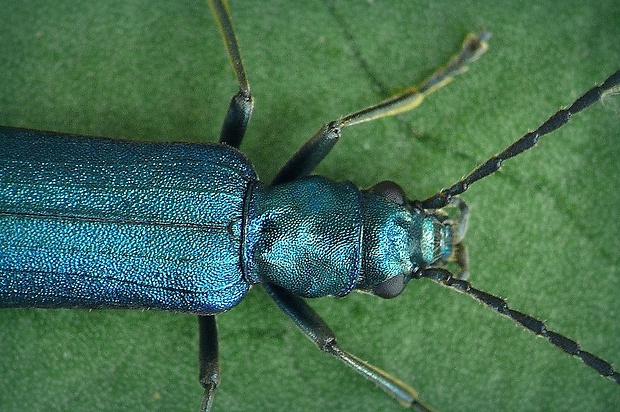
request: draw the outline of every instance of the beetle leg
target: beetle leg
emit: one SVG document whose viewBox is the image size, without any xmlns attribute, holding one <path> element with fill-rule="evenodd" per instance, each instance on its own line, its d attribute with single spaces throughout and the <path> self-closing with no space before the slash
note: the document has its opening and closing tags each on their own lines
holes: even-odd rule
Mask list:
<svg viewBox="0 0 620 412">
<path fill-rule="evenodd" d="M 200 412 L 206 412 L 210 411 L 213 399 L 213 393 L 220 381 L 219 355 L 217 331 L 215 315 L 198 315 L 199 333 L 199 381 L 205 390 L 202 402 L 200 408 Z"/>
<path fill-rule="evenodd" d="M 381 102 L 345 116 L 326 124 L 300 148 L 282 168 L 273 180 L 272 185 L 287 182 L 308 175 L 321 162 L 334 146 L 340 136 L 342 128 L 384 117 L 392 116 L 412 110 L 421 104 L 425 96 L 446 85 L 457 75 L 465 71 L 468 64 L 474 61 L 487 50 L 487 41 L 490 37 L 490 33 L 484 31 L 478 34 L 468 34 L 464 41 L 461 51 L 444 66 L 438 69 L 428 78 L 418 86 L 409 88 L 402 93 L 387 99 Z"/>
<path fill-rule="evenodd" d="M 222 128 L 219 141 L 236 148 L 240 146 L 252 113 L 253 107 L 253 99 L 250 92 L 249 83 L 246 76 L 239 48 L 232 24 L 227 0 L 223 1 L 209 0 L 208 3 L 217 22 L 227 49 L 229 57 L 239 85 L 239 92 L 232 97 Z"/>
<path fill-rule="evenodd" d="M 253 107 L 253 99 L 249 93 L 247 95 L 241 90 L 236 94 L 234 95 L 230 103 L 222 128 L 220 135 L 219 142 L 237 148 L 240 146 L 250 119 Z"/>
<path fill-rule="evenodd" d="M 337 344 L 335 334 L 325 322 L 303 299 L 280 287 L 272 284 L 263 283 L 263 287 L 279 307 L 297 326 L 300 330 L 322 350 L 334 356 L 367 379 L 373 382 L 404 406 L 413 408 L 422 411 L 432 411 L 433 409 L 419 400 L 416 391 L 410 386 L 373 365 L 340 348 Z"/>
</svg>

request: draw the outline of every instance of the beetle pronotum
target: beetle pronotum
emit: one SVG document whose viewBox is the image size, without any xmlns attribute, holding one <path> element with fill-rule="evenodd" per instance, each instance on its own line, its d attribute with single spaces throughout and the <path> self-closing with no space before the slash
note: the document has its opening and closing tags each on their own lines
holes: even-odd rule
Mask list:
<svg viewBox="0 0 620 412">
<path fill-rule="evenodd" d="M 440 11 L 426 4 L 389 11 L 377 3 L 370 5 L 343 4 L 354 9 L 349 19 L 342 5 L 335 9 L 344 17 L 365 62 L 377 62 L 370 69 L 386 86 L 405 86 L 426 73 L 453 53 L 466 29 L 482 23 L 494 33 L 492 50 L 467 76 L 436 95 L 413 115 L 352 129 L 319 171 L 323 175 L 353 180 L 362 187 L 386 177 L 402 183 L 408 193 L 426 195 L 446 185 L 612 71 L 617 65 L 617 28 L 603 5 L 530 10 L 522 15 L 511 10 L 471 9 Z M 619 285 L 615 279 L 618 195 L 601 182 L 612 182 L 618 150 L 613 144 L 618 128 L 617 115 L 599 108 L 592 109 L 530 154 L 508 165 L 505 173 L 479 185 L 465 196 L 474 210 L 468 242 L 472 259 L 472 279 L 478 286 L 509 298 L 512 305 L 539 316 L 616 365 L 613 341 L 618 334 L 612 305 Z M 155 135 L 175 141 L 189 135 L 216 136 L 230 92 L 221 85 L 232 84 L 216 28 L 200 4 L 127 6 L 150 12 L 123 25 L 132 10 L 119 11 L 122 18 L 89 2 L 88 13 L 78 18 L 78 10 L 68 10 L 63 19 L 38 19 L 31 45 L 63 46 L 49 57 L 35 52 L 25 60 L 44 68 L 63 67 L 51 79 L 20 83 L 23 60 L 14 55 L 5 61 L 2 124 L 119 137 Z M 432 285 L 416 285 L 398 300 L 383 304 L 359 295 L 342 302 L 316 302 L 348 348 L 411 381 L 427 400 L 442 409 L 522 407 L 541 401 L 595 410 L 618 404 L 617 389 L 562 353 L 467 299 Z M 236 27 L 258 102 L 250 134 L 243 147 L 263 176 L 272 175 L 281 164 L 272 158 L 286 157 L 323 121 L 374 100 L 379 96 L 365 74 L 351 52 L 351 43 L 325 6 L 305 12 L 300 5 L 232 4 Z M 57 357 L 64 346 L 110 334 L 112 340 L 135 342 L 133 349 L 112 341 L 95 350 L 90 342 L 65 353 L 74 362 L 51 363 L 45 374 L 29 367 L 4 378 L 16 382 L 39 380 L 36 387 L 3 381 L 0 399 L 17 399 L 57 384 L 40 377 L 72 375 L 78 381 L 95 369 L 91 390 L 70 381 L 53 397 L 63 399 L 68 409 L 89 408 L 85 402 L 133 410 L 148 403 L 155 391 L 163 394 L 154 404 L 194 407 L 194 344 L 158 359 L 127 359 L 127 375 L 111 372 L 122 368 L 125 351 L 138 351 L 148 358 L 164 351 L 166 343 L 145 346 L 155 328 L 166 333 L 175 345 L 183 334 L 194 334 L 194 322 L 179 315 L 16 311 L 2 314 L 3 371 L 24 363 L 25 353 L 32 352 L 31 365 Z M 258 404 L 244 397 L 244 382 L 259 382 L 265 408 L 289 407 L 291 392 L 299 409 L 359 407 L 373 410 L 393 404 L 320 355 L 284 323 L 271 330 L 276 311 L 268 312 L 265 325 L 253 313 L 257 304 L 271 307 L 258 296 L 226 315 L 221 327 L 225 381 L 217 396 L 218 407 L 227 410 Z M 206 86 L 187 111 L 208 113 L 201 123 L 180 131 L 167 114 L 180 112 L 189 97 L 162 92 L 161 114 L 144 115 L 136 108 L 161 86 L 114 67 L 107 53 L 144 38 L 158 38 L 144 64 L 155 56 L 172 61 L 191 59 L 195 69 L 178 83 Z M 284 354 L 275 367 L 258 366 L 270 352 L 241 353 L 266 327 L 270 332 L 262 337 L 275 353 L 282 353 L 281 335 L 300 341 L 285 347 L 300 353 Z M 214 40 L 205 60 L 204 38 L 194 40 L 198 50 L 181 50 L 182 39 L 161 34 L 162 25 L 184 36 L 183 28 Z M 46 340 L 28 342 L 34 335 L 18 336 L 39 322 L 46 324 L 44 333 L 62 343 L 45 353 Z M 84 65 L 84 56 L 74 57 L 82 47 L 98 54 L 90 60 L 103 66 L 86 66 L 86 75 L 64 70 L 72 63 Z M 113 33 L 113 45 L 99 49 L 88 37 L 95 32 Z M 292 50 L 282 51 L 282 60 L 305 63 L 302 69 L 270 58 L 283 45 L 274 41 L 285 37 Z M 552 358 L 553 366 L 571 371 L 547 374 L 528 363 L 540 364 L 539 356 Z M 568 204 L 567 213 L 577 222 L 564 229 L 556 213 L 557 203 Z M 97 326 L 84 332 L 70 321 L 78 317 L 88 326 L 94 322 L 119 323 L 106 331 Z M 309 63 L 301 57 L 327 49 L 336 57 L 320 68 L 310 65 L 326 58 L 324 52 Z M 104 397 L 120 378 L 123 385 L 138 384 L 136 390 Z M 82 120 L 76 109 L 96 99 L 92 120 Z M 111 78 L 122 91 L 97 93 L 98 86 Z M 57 24 L 67 25 L 64 40 L 55 40 L 48 30 Z M 148 324 L 143 335 L 131 336 L 135 325 L 123 327 L 124 321 Z M 161 371 L 160 366 L 184 361 L 184 372 Z M 159 388 L 156 377 L 134 383 L 134 375 L 149 375 L 149 369 L 162 376 Z M 320 386 L 322 372 L 338 382 L 337 389 Z M 322 73 L 307 85 L 296 70 Z M 567 237 L 570 228 L 587 226 L 583 236 Z M 343 169 L 353 159 L 364 159 L 364 168 Z M 431 135 L 417 140 L 402 135 L 413 130 Z M 168 72 L 149 71 L 154 80 L 180 69 L 178 64 Z M 260 14 L 291 17 L 263 23 Z M 598 160 L 595 170 L 581 172 L 577 166 L 590 166 L 590 159 Z M 543 38 L 540 27 L 553 27 L 553 38 Z M 22 97 L 45 96 L 29 107 Z M 537 242 L 533 239 L 559 240 L 561 247 Z M 393 340 L 402 344 L 395 354 L 387 350 Z M 1 32 L 5 37 L 17 30 L 17 23 Z M 30 10 L 15 13 L 28 23 Z M 89 366 L 95 352 L 103 364 Z M 88 365 L 71 374 L 72 363 Z M 288 121 L 274 127 L 274 115 Z M 555 252 L 567 262 L 549 261 Z M 282 72 L 293 72 L 289 80 L 279 79 Z M 391 332 L 380 320 L 398 325 Z M 133 26 L 141 28 L 133 36 L 125 31 Z M 287 382 L 298 380 L 300 387 L 292 390 Z M 91 14 L 107 21 L 94 25 Z M 383 15 L 366 23 L 362 16 Z M 254 372 L 248 361 L 257 356 Z M 526 234 L 515 230 L 528 224 Z M 148 93 L 129 88 L 148 87 Z M 84 30 L 87 23 L 99 30 Z M 577 289 L 580 302 L 570 292 Z M 239 342 L 246 333 L 249 343 Z M 259 40 L 264 32 L 270 40 Z"/>
</svg>

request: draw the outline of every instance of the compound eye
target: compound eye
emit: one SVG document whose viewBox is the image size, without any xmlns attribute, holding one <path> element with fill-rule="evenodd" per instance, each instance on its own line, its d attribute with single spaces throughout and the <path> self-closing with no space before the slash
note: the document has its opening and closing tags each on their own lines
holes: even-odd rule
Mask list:
<svg viewBox="0 0 620 412">
<path fill-rule="evenodd" d="M 383 197 L 390 202 L 395 203 L 402 206 L 406 204 L 407 200 L 406 196 L 402 188 L 395 183 L 390 181 L 382 181 L 368 189 L 369 192 Z"/>
<path fill-rule="evenodd" d="M 399 295 L 404 289 L 406 285 L 404 275 L 401 274 L 393 277 L 373 287 L 373 294 L 385 299 L 390 299 L 395 297 Z"/>
</svg>

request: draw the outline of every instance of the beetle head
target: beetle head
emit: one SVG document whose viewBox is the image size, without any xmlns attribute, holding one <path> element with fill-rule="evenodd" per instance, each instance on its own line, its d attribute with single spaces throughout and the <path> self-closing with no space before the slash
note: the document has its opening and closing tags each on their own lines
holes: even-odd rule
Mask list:
<svg viewBox="0 0 620 412">
<path fill-rule="evenodd" d="M 452 218 L 442 210 L 426 210 L 415 206 L 414 202 L 409 201 L 401 188 L 393 182 L 382 182 L 363 192 L 362 200 L 363 218 L 363 253 L 361 277 L 356 288 L 384 298 L 392 298 L 399 295 L 404 289 L 408 281 L 415 277 L 418 272 L 431 267 L 443 267 L 448 261 L 456 261 L 460 265 L 463 260 L 459 255 L 465 250 L 460 243 L 465 232 L 467 213 L 467 207 L 459 198 L 456 202 L 459 209 L 458 217 Z"/>
</svg>

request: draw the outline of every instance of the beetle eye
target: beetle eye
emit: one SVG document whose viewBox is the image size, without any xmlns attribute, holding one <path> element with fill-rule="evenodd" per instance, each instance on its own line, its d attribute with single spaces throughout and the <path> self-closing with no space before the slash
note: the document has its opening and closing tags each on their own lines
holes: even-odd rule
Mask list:
<svg viewBox="0 0 620 412">
<path fill-rule="evenodd" d="M 395 183 L 390 181 L 382 181 L 368 189 L 369 192 L 383 197 L 390 202 L 395 203 L 402 206 L 407 202 L 406 196 L 402 188 Z"/>
<path fill-rule="evenodd" d="M 399 295 L 404 289 L 406 285 L 404 275 L 401 274 L 393 277 L 373 287 L 373 294 L 385 299 L 390 299 L 395 297 Z"/>
</svg>

